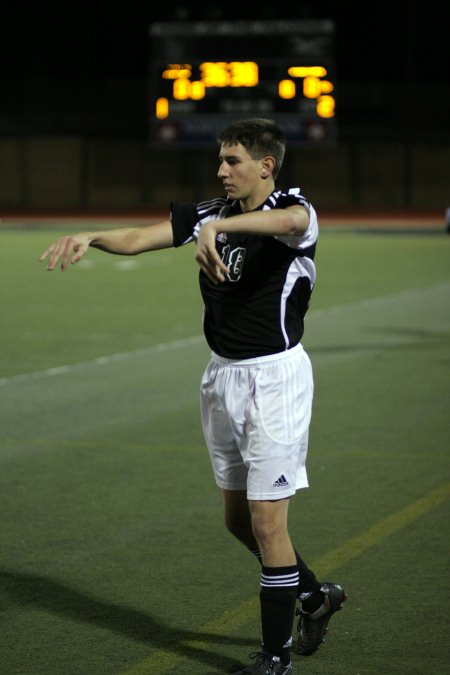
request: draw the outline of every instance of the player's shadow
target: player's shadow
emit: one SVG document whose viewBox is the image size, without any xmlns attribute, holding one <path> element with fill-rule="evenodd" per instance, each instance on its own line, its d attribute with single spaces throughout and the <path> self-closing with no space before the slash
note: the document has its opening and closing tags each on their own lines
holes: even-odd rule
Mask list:
<svg viewBox="0 0 450 675">
<path fill-rule="evenodd" d="M 122 635 L 127 638 L 175 654 L 179 657 L 199 661 L 209 666 L 216 672 L 229 672 L 239 664 L 223 655 L 208 649 L 202 644 L 197 647 L 186 642 L 199 642 L 211 644 L 235 644 L 241 646 L 250 646 L 251 642 L 249 638 L 222 636 L 218 634 L 185 630 L 167 624 L 145 612 L 135 610 L 127 606 L 112 604 L 43 576 L 10 571 L 0 569 L 0 592 L 14 604 L 20 607 L 32 607 L 48 611 L 75 621 L 94 625 Z"/>
</svg>

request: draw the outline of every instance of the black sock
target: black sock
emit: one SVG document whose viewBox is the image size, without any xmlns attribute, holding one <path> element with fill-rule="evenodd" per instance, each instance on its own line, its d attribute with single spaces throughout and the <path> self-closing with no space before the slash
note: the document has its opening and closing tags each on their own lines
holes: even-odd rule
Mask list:
<svg viewBox="0 0 450 675">
<path fill-rule="evenodd" d="M 258 548 L 253 549 L 249 548 L 248 550 L 258 559 L 261 565 L 262 565 L 262 555 L 260 549 Z"/>
<path fill-rule="evenodd" d="M 299 599 L 302 595 L 320 593 L 321 584 L 317 580 L 313 571 L 309 569 L 296 550 L 294 549 L 295 554 L 299 571 L 299 584 L 297 592 Z"/>
<path fill-rule="evenodd" d="M 294 549 L 299 572 L 299 584 L 297 588 L 297 597 L 300 601 L 304 612 L 313 613 L 322 605 L 324 596 L 320 589 L 322 585 L 317 580 L 313 571 L 309 569 L 297 551 Z M 262 567 L 262 557 L 259 548 L 249 550 L 259 561 Z"/>
<path fill-rule="evenodd" d="M 279 567 L 267 567 L 263 565 L 261 575 L 261 586 L 260 595 L 262 631 L 264 651 L 272 655 L 279 656 L 283 664 L 290 664 L 290 647 L 292 643 L 292 628 L 295 610 L 299 574 L 297 566 Z"/>
</svg>

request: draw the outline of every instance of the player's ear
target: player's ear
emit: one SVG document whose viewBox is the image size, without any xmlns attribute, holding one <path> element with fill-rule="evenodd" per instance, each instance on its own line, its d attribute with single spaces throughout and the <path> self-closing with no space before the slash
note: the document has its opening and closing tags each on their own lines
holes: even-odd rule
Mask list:
<svg viewBox="0 0 450 675">
<path fill-rule="evenodd" d="M 271 176 L 275 166 L 275 159 L 271 156 L 267 156 L 262 160 L 261 175 L 262 178 L 265 179 L 269 178 Z"/>
</svg>

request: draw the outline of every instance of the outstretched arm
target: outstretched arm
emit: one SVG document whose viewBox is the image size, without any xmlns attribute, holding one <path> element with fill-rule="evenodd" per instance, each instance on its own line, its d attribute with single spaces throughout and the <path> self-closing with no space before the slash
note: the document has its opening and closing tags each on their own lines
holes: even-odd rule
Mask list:
<svg viewBox="0 0 450 675">
<path fill-rule="evenodd" d="M 39 258 L 41 262 L 48 258 L 47 271 L 53 271 L 60 261 L 62 271 L 66 270 L 69 264 L 75 264 L 85 255 L 89 247 L 97 248 L 110 253 L 125 255 L 135 255 L 147 251 L 173 247 L 173 235 L 171 222 L 167 220 L 159 223 L 142 227 L 118 228 L 95 232 L 81 232 L 75 235 L 62 237 L 55 241 Z"/>
</svg>

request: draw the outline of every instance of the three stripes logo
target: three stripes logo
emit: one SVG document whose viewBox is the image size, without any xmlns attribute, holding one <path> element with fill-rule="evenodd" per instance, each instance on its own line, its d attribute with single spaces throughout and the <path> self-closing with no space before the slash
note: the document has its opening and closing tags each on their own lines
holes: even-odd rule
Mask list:
<svg viewBox="0 0 450 675">
<path fill-rule="evenodd" d="M 290 484 L 289 483 L 283 474 L 273 483 L 273 487 L 275 488 L 280 487 L 286 487 Z"/>
</svg>

